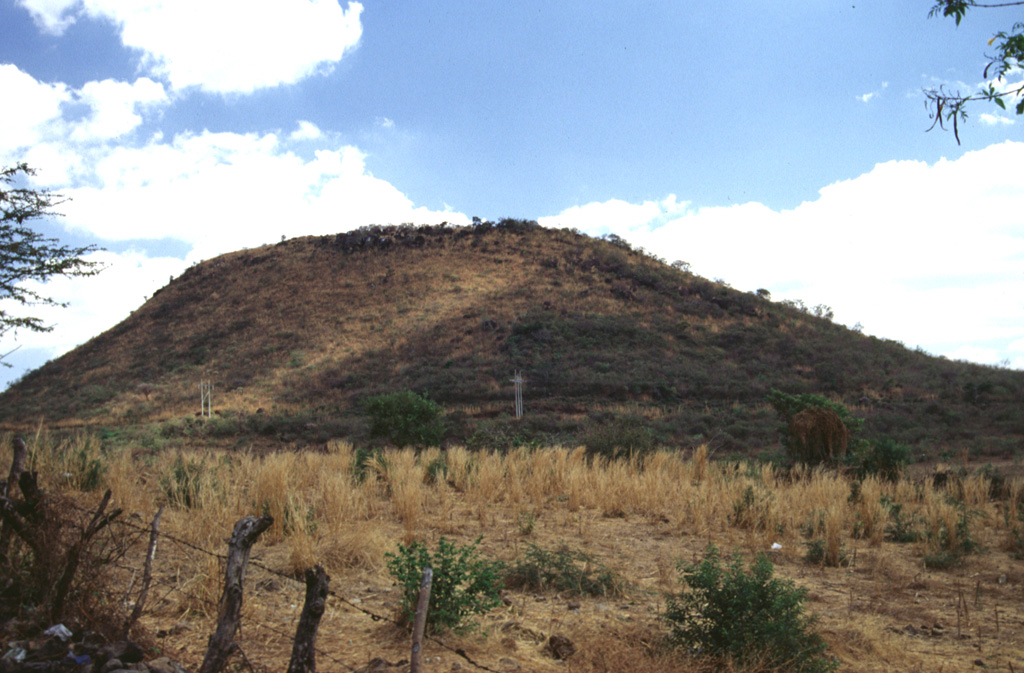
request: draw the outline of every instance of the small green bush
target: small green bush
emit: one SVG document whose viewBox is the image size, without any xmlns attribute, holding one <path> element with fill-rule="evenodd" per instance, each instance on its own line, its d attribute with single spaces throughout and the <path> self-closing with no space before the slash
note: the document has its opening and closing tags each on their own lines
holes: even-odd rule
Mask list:
<svg viewBox="0 0 1024 673">
<path fill-rule="evenodd" d="M 365 412 L 370 416 L 371 424 L 370 432 L 372 437 L 384 438 L 400 448 L 410 445 L 420 447 L 439 446 L 446 430 L 442 419 L 443 408 L 435 402 L 412 391 L 403 391 L 394 393 L 375 396 L 367 400 L 364 404 Z"/>
<path fill-rule="evenodd" d="M 103 454 L 92 452 L 83 447 L 73 455 L 69 465 L 68 477 L 81 491 L 92 491 L 99 488 L 107 468 L 103 461 Z"/>
<path fill-rule="evenodd" d="M 463 631 L 473 627 L 467 620 L 472 615 L 484 613 L 501 604 L 500 590 L 503 566 L 501 562 L 482 559 L 478 553 L 479 537 L 472 545 L 458 546 L 441 536 L 436 553 L 432 554 L 423 543 L 418 541 L 407 547 L 399 544 L 398 554 L 385 554 L 389 571 L 401 587 L 403 594 L 402 615 L 410 625 L 414 619 L 424 567 L 430 566 L 433 571 L 433 580 L 427 617 L 427 628 L 435 632 L 443 630 Z"/>
<path fill-rule="evenodd" d="M 690 648 L 692 652 L 740 665 L 754 665 L 761 669 L 821 673 L 834 670 L 839 663 L 826 656 L 826 644 L 813 629 L 815 618 L 806 616 L 803 606 L 807 593 L 789 581 L 773 578 L 774 567 L 763 554 L 757 556 L 747 573 L 739 556 L 734 556 L 728 567 L 723 567 L 716 548 L 710 545 L 702 562 L 694 564 L 681 564 L 682 581 L 689 590 L 667 597 L 667 609 L 663 617 L 671 628 L 670 641 L 675 646 Z"/>
<path fill-rule="evenodd" d="M 379 477 L 386 473 L 388 463 L 387 458 L 381 449 L 368 450 L 363 448 L 358 448 L 355 452 L 352 467 L 352 475 L 353 481 L 357 484 L 362 484 L 371 470 L 376 470 Z"/>
<path fill-rule="evenodd" d="M 615 418 L 606 423 L 592 425 L 584 431 L 581 440 L 589 452 L 610 458 L 647 453 L 654 449 L 655 439 L 652 431 L 640 417 L 629 415 Z"/>
<path fill-rule="evenodd" d="M 553 551 L 548 551 L 531 544 L 525 552 L 525 559 L 517 561 L 509 568 L 505 578 L 506 587 L 522 588 L 532 591 L 552 590 L 574 596 L 621 596 L 625 585 L 614 572 L 582 551 L 572 550 L 565 546 Z"/>
<path fill-rule="evenodd" d="M 874 475 L 891 482 L 898 481 L 911 458 L 911 449 L 906 445 L 886 438 L 874 442 L 854 459 L 858 461 L 857 472 L 858 478 L 862 479 L 867 476 Z"/>
<path fill-rule="evenodd" d="M 805 561 L 811 564 L 815 565 L 832 567 L 845 566 L 849 565 L 849 558 L 844 549 L 840 548 L 837 555 L 829 553 L 827 540 L 819 538 L 806 543 L 807 549 L 805 556 Z"/>
<path fill-rule="evenodd" d="M 913 517 L 909 517 L 903 513 L 903 505 L 899 503 L 894 503 L 886 496 L 882 496 L 882 504 L 889 509 L 891 523 L 887 527 L 885 536 L 888 540 L 899 543 L 905 543 L 916 542 L 922 538 L 922 534 L 917 528 L 919 520 Z"/>
<path fill-rule="evenodd" d="M 172 505 L 189 509 L 198 507 L 203 475 L 205 466 L 199 461 L 190 459 L 186 462 L 180 453 L 172 465 L 170 475 L 163 477 L 161 481 L 165 493 Z"/>
<path fill-rule="evenodd" d="M 937 569 L 947 569 L 961 564 L 965 556 L 979 551 L 981 547 L 971 536 L 970 521 L 978 512 L 968 510 L 962 503 L 956 503 L 958 515 L 955 533 L 950 532 L 946 526 L 942 526 L 937 536 L 929 535 L 930 542 L 934 549 L 932 553 L 925 556 L 923 560 L 926 567 Z"/>
</svg>

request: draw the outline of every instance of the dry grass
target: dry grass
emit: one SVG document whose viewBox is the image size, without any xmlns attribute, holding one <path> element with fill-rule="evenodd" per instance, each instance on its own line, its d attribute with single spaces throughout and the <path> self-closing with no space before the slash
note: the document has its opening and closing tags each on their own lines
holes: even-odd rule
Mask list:
<svg viewBox="0 0 1024 673">
<path fill-rule="evenodd" d="M 697 559 L 709 541 L 724 549 L 770 553 L 779 573 L 809 590 L 809 607 L 844 670 L 973 670 L 976 658 L 994 667 L 1023 661 L 1024 626 L 1018 612 L 1024 570 L 1005 550 L 1005 541 L 1018 520 L 1024 483 L 1011 480 L 1004 499 L 993 499 L 984 476 L 970 477 L 955 493 L 973 514 L 970 536 L 985 549 L 949 571 L 928 571 L 921 559 L 942 539 L 957 535 L 958 507 L 948 501 L 954 491 L 925 482 L 864 480 L 853 499 L 849 478 L 824 470 L 798 470 L 789 476 L 757 464 L 730 465 L 709 461 L 706 446 L 689 453 L 656 452 L 643 460 L 590 459 L 582 448 L 559 447 L 498 453 L 395 451 L 367 464 L 362 480 L 357 478 L 356 455 L 349 443 L 332 442 L 324 453 L 247 454 L 211 452 L 107 455 L 87 436 L 53 447 L 42 432 L 30 442 L 34 463 L 54 486 L 76 493 L 83 483 L 82 467 L 95 458 L 104 466 L 99 487 L 111 487 L 120 506 L 139 514 L 141 526 L 160 504 L 169 504 L 162 530 L 183 543 L 168 541 L 158 553 L 159 590 L 144 623 L 153 632 L 183 623 L 186 630 L 160 645 L 192 666 L 199 661 L 220 592 L 220 561 L 186 545 L 220 552 L 236 518 L 269 512 L 276 522 L 256 546 L 242 638 L 247 655 L 268 667 L 284 666 L 302 597 L 302 586 L 263 572 L 263 566 L 292 576 L 319 562 L 332 577 L 332 589 L 351 602 L 330 602 L 319 644 L 324 652 L 356 667 L 379 655 L 393 662 L 408 656 L 406 635 L 385 622 L 372 622 L 353 605 L 384 615 L 393 615 L 398 597 L 384 566 L 384 554 L 418 538 L 433 546 L 441 535 L 465 544 L 481 536 L 484 555 L 508 561 L 520 556 L 527 542 L 551 549 L 563 544 L 586 552 L 630 582 L 627 598 L 615 600 L 508 593 L 508 605 L 482 618 L 482 631 L 445 642 L 498 670 L 517 662 L 524 670 L 565 670 L 545 653 L 542 642 L 553 632 L 569 636 L 578 647 L 568 671 L 699 670 L 710 665 L 661 648 L 662 591 L 678 589 L 676 561 Z M 897 544 L 885 539 L 890 517 L 886 501 L 896 502 L 930 539 L 914 544 Z M 174 495 L 175 464 L 200 466 L 193 507 Z M 448 670 L 460 657 L 429 644 L 430 670 Z M 820 566 L 804 563 L 804 542 L 822 539 L 827 559 Z"/>
</svg>

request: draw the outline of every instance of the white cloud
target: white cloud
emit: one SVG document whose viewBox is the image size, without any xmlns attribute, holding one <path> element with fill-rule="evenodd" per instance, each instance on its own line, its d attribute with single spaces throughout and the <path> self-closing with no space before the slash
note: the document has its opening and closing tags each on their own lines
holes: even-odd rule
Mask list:
<svg viewBox="0 0 1024 673">
<path fill-rule="evenodd" d="M 186 268 L 186 262 L 176 258 L 150 257 L 140 252 L 128 252 L 121 254 L 99 251 L 86 256 L 87 260 L 98 262 L 105 269 L 95 276 L 80 278 L 55 277 L 45 284 L 33 282 L 24 285 L 68 306 L 34 306 L 27 308 L 9 303 L 3 307 L 16 315 L 27 314 L 39 317 L 45 324 L 53 327 L 52 331 L 44 333 L 18 333 L 18 341 L 30 335 L 31 348 L 49 349 L 50 357 L 57 357 L 86 340 L 112 327 L 125 318 L 149 296 Z"/>
<path fill-rule="evenodd" d="M 589 233 L 600 234 L 611 230 L 664 258 L 687 260 L 700 275 L 723 278 L 739 289 L 769 288 L 774 299 L 802 299 L 809 305 L 823 303 L 832 306 L 839 322 L 864 324 L 866 331 L 952 357 L 964 343 L 993 339 L 1005 344 L 1024 337 L 1024 317 L 1019 298 L 1023 295 L 1024 223 L 1011 215 L 1024 210 L 1024 184 L 1019 181 L 1019 166 L 1024 164 L 1024 143 L 1007 142 L 966 154 L 954 161 L 882 163 L 864 175 L 822 188 L 818 199 L 778 212 L 758 203 L 712 208 L 686 208 L 674 216 L 668 206 L 649 202 L 631 205 L 618 200 L 575 207 L 541 222 L 567 222 Z M 611 221 L 628 222 L 617 228 Z"/>
<path fill-rule="evenodd" d="M 978 117 L 981 123 L 988 126 L 1003 125 L 1010 125 L 1014 124 L 1014 119 L 987 113 L 983 113 Z"/>
<path fill-rule="evenodd" d="M 876 97 L 880 96 L 882 92 L 888 87 L 888 82 L 882 82 L 880 88 L 880 89 L 855 97 L 862 102 L 867 103 Z"/>
<path fill-rule="evenodd" d="M 250 93 L 258 89 L 294 83 L 318 72 L 326 72 L 360 41 L 362 31 L 360 2 L 350 2 L 344 10 L 336 0 L 98 0 L 19 0 L 45 32 L 60 34 L 83 13 L 94 19 L 111 21 L 119 28 L 123 45 L 141 52 L 143 64 L 151 75 L 166 80 L 174 90 L 192 87 L 219 93 Z"/>
<path fill-rule="evenodd" d="M 576 229 L 596 235 L 613 234 L 629 239 L 642 228 L 650 228 L 664 221 L 666 217 L 686 212 L 687 202 L 678 203 L 674 194 L 661 201 L 646 201 L 640 204 L 632 204 L 622 200 L 614 199 L 604 202 L 571 207 L 554 216 L 538 218 L 538 223 L 546 227 L 558 227 Z"/>
<path fill-rule="evenodd" d="M 316 140 L 323 137 L 323 133 L 315 124 L 301 119 L 298 123 L 298 128 L 289 135 L 289 139 L 293 141 Z"/>
<path fill-rule="evenodd" d="M 178 135 L 170 143 L 157 140 L 139 148 L 116 147 L 101 157 L 92 168 L 93 184 L 64 190 L 72 200 L 63 207 L 67 225 L 105 240 L 172 237 L 194 246 L 189 259 L 203 259 L 243 247 L 266 244 L 286 235 L 334 233 L 370 223 L 468 221 L 464 215 L 418 207 L 392 185 L 367 173 L 362 152 L 351 145 L 319 150 L 311 160 L 302 159 L 274 134 L 203 133 Z M 144 229 L 140 230 L 139 213 L 146 213 Z"/>
<path fill-rule="evenodd" d="M 361 4 L 352 2 L 344 10 L 336 0 L 173 0 L 86 0 L 86 11 L 93 17 L 111 20 L 119 27 L 124 45 L 142 52 L 144 64 L 152 74 L 166 79 L 174 90 L 195 86 L 211 92 L 228 93 L 250 93 L 257 89 L 293 83 L 318 72 L 327 71 L 358 43 L 361 37 Z"/>
<path fill-rule="evenodd" d="M 51 127 L 61 119 L 61 105 L 71 99 L 71 94 L 64 84 L 48 84 L 39 82 L 13 65 L 0 63 L 0 88 L 6 101 L 17 101 L 17 104 L 5 104 L 0 107 L 0 160 L 8 164 L 22 151 L 39 143 L 49 136 Z"/>
<path fill-rule="evenodd" d="M 76 141 L 103 140 L 112 139 L 127 134 L 141 124 L 143 120 L 137 109 L 169 102 L 167 95 L 162 85 L 148 78 L 140 78 L 133 84 L 111 80 L 95 81 L 85 83 L 77 98 L 91 108 L 91 115 L 76 127 L 72 133 L 71 138 Z"/>
<path fill-rule="evenodd" d="M 57 35 L 62 34 L 66 28 L 76 21 L 75 13 L 69 10 L 80 5 L 80 0 L 19 0 L 17 1 L 31 13 L 36 24 L 45 32 Z"/>
</svg>

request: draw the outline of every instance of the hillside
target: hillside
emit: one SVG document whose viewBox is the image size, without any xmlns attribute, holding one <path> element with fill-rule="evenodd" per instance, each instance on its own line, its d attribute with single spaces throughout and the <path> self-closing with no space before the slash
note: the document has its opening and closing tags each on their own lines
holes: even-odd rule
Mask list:
<svg viewBox="0 0 1024 673">
<path fill-rule="evenodd" d="M 446 408 L 450 441 L 481 447 L 581 441 L 600 433 L 642 428 L 660 442 L 682 446 L 704 441 L 722 451 L 757 451 L 777 442 L 776 419 L 763 397 L 772 389 L 828 394 L 868 420 L 864 432 L 913 444 L 929 455 L 1013 456 L 1024 436 L 1024 373 L 949 361 L 906 349 L 899 343 L 865 336 L 799 309 L 689 274 L 615 239 L 599 241 L 571 231 L 543 229 L 528 221 L 507 220 L 468 227 L 373 227 L 334 236 L 298 238 L 205 261 L 170 282 L 122 323 L 25 377 L 0 396 L 0 421 L 6 427 L 91 425 L 153 445 L 192 438 L 246 444 L 258 440 L 321 443 L 332 437 L 366 439 L 367 425 L 359 403 L 370 395 L 407 389 L 427 394 Z M 212 381 L 216 417 L 203 423 L 197 419 L 200 380 Z M 525 379 L 525 418 L 513 420 L 511 378 L 520 369 Z"/>
</svg>

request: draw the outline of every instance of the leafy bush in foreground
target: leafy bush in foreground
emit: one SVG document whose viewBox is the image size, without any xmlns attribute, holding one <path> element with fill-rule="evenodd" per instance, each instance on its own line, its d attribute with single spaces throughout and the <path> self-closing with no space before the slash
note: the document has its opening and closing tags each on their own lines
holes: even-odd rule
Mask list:
<svg viewBox="0 0 1024 673">
<path fill-rule="evenodd" d="M 682 581 L 690 590 L 668 597 L 667 609 L 663 616 L 671 628 L 670 640 L 674 645 L 691 648 L 694 652 L 740 665 L 755 665 L 761 669 L 822 673 L 836 669 L 839 663 L 825 656 L 826 646 L 820 635 L 812 630 L 815 619 L 804 614 L 803 607 L 806 591 L 796 587 L 789 581 L 772 578 L 774 568 L 763 554 L 758 556 L 747 573 L 740 558 L 735 556 L 727 567 L 722 566 L 717 549 L 711 545 L 701 563 L 681 565 Z"/>
<path fill-rule="evenodd" d="M 415 614 L 423 571 L 427 565 L 433 569 L 433 580 L 427 617 L 428 629 L 436 631 L 444 629 L 459 631 L 471 627 L 466 621 L 471 615 L 483 613 L 501 604 L 500 596 L 502 565 L 499 561 L 488 561 L 479 557 L 477 549 L 480 537 L 472 545 L 458 546 L 441 536 L 436 553 L 432 554 L 421 541 L 417 541 L 407 547 L 400 544 L 398 554 L 386 554 L 389 572 L 397 581 L 403 590 L 403 615 L 411 625 Z"/>
</svg>

